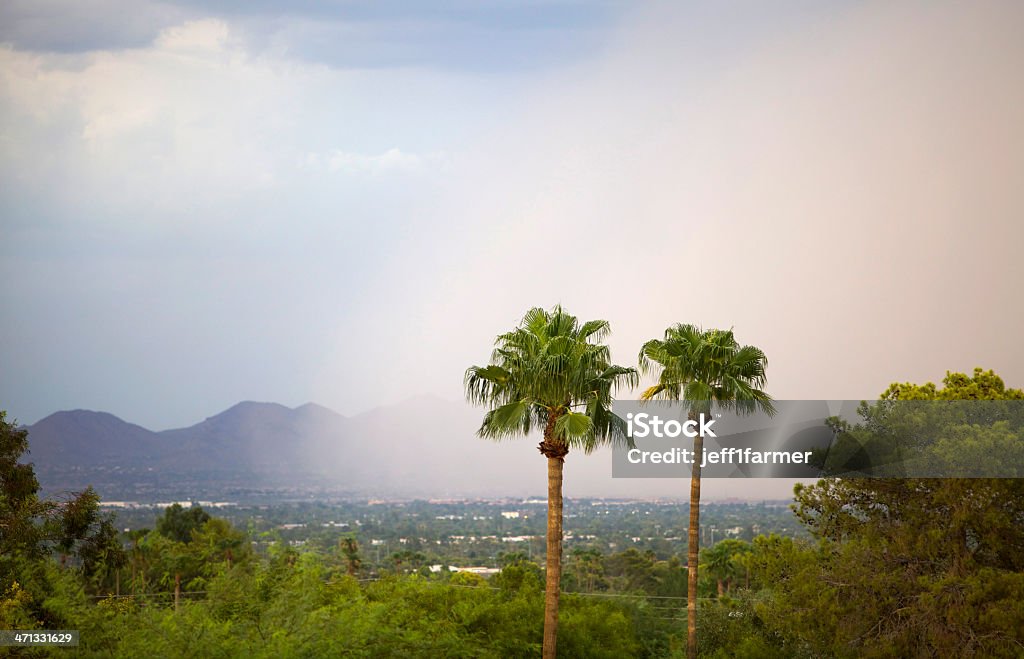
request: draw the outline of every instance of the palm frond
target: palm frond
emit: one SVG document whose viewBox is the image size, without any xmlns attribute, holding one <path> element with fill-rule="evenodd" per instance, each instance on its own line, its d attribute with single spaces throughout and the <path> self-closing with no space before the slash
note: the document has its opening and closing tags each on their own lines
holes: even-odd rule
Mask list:
<svg viewBox="0 0 1024 659">
<path fill-rule="evenodd" d="M 532 426 L 531 409 L 531 402 L 524 400 L 519 400 L 500 406 L 488 412 L 478 432 L 479 436 L 497 439 L 505 438 L 528 433 Z"/>
</svg>

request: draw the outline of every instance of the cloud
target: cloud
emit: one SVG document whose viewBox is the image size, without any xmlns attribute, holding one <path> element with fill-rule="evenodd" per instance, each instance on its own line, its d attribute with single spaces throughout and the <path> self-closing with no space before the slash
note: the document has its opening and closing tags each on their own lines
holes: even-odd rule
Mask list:
<svg viewBox="0 0 1024 659">
<path fill-rule="evenodd" d="M 433 143 L 401 117 L 415 111 L 403 96 L 414 94 L 422 112 L 430 113 L 432 104 L 449 103 L 454 84 L 436 76 L 423 93 L 417 89 L 432 77 L 398 71 L 372 74 L 343 72 L 283 56 L 265 56 L 251 53 L 240 33 L 222 19 L 203 19 L 165 28 L 148 47 L 70 57 L 0 48 L 0 104 L 5 108 L 0 123 L 5 138 L 0 145 L 0 169 L 7 178 L 25 184 L 19 195 L 35 194 L 37 203 L 77 210 L 52 214 L 81 222 L 89 215 L 117 225 L 122 217 L 146 223 L 212 221 L 253 200 L 266 208 L 266 201 L 296 194 L 296 189 L 314 183 L 307 165 L 317 162 L 326 173 L 386 175 L 433 171 L 442 166 L 444 132 L 440 129 Z M 404 122 L 413 127 L 374 131 L 374 125 Z M 439 127 L 459 120 L 457 113 L 434 124 Z M 414 148 L 408 148 L 400 143 L 405 137 Z"/>
<path fill-rule="evenodd" d="M 78 0 L 74 2 L 59 0 L 10 0 L 0 5 L 0 42 L 6 42 L 16 49 L 40 52 L 81 53 L 92 51 L 144 47 L 149 44 L 163 29 L 199 17 L 187 8 L 168 3 L 139 0 Z"/>
<path fill-rule="evenodd" d="M 412 67 L 462 71 L 506 71 L 539 70 L 555 60 L 579 59 L 591 51 L 625 4 L 616 2 L 586 3 L 559 0 L 526 3 L 494 2 L 389 2 L 363 1 L 336 3 L 308 2 L 211 2 L 131 0 L 83 0 L 71 3 L 54 0 L 12 0 L 0 6 L 0 40 L 24 51 L 78 53 L 145 47 L 162 32 L 190 20 L 215 19 L 227 22 L 243 33 L 253 52 L 275 52 L 344 69 Z"/>
<path fill-rule="evenodd" d="M 163 30 L 154 41 L 154 46 L 159 50 L 170 53 L 201 55 L 207 53 L 217 53 L 222 52 L 233 45 L 236 49 L 241 44 L 239 39 L 232 45 L 232 31 L 225 21 L 217 19 L 202 19 L 204 20 L 187 21 L 179 25 L 169 27 Z"/>
</svg>

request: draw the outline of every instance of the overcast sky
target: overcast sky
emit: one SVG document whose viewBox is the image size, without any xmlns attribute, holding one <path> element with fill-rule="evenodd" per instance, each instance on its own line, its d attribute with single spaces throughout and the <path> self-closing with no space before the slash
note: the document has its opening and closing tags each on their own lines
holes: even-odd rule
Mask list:
<svg viewBox="0 0 1024 659">
<path fill-rule="evenodd" d="M 1022 3 L 696 3 L 449 1 L 443 2 L 15 1 L 0 5 L 0 406 L 25 424 L 65 408 L 101 409 L 155 430 L 192 424 L 241 400 L 323 404 L 347 415 L 427 392 L 460 400 L 464 368 L 486 360 L 495 334 L 513 327 L 528 307 L 562 304 L 581 317 L 611 320 L 613 357 L 631 365 L 641 344 L 675 321 L 734 328 L 740 341 L 761 346 L 769 357 L 769 391 L 779 398 L 876 397 L 892 380 L 940 380 L 947 369 L 994 368 L 1013 385 L 1024 385 L 1021 296 L 1024 204 L 1024 44 Z"/>
</svg>

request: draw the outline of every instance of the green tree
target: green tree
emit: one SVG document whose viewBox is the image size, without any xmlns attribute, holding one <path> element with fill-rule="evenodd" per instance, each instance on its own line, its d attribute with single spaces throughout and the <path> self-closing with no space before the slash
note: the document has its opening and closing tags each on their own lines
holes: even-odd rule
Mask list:
<svg viewBox="0 0 1024 659">
<path fill-rule="evenodd" d="M 28 450 L 28 431 L 18 427 L 15 422 L 6 422 L 6 411 L 0 411 L 0 482 L 0 543 L 0 561 L 19 555 L 40 556 L 45 550 L 42 541 L 44 537 L 43 529 L 38 520 L 53 510 L 53 504 L 38 499 L 39 484 L 31 464 L 23 464 L 18 462 Z"/>
<path fill-rule="evenodd" d="M 574 590 L 582 592 L 591 593 L 596 589 L 603 590 L 606 585 L 604 574 L 603 556 L 599 550 L 593 549 L 575 548 L 571 555 L 570 572 L 568 576 Z"/>
<path fill-rule="evenodd" d="M 708 571 L 717 584 L 717 592 L 720 598 L 731 590 L 733 583 L 746 575 L 746 568 L 743 557 L 751 550 L 749 543 L 735 539 L 726 539 L 717 543 L 712 547 L 702 550 L 701 564 L 705 565 Z"/>
<path fill-rule="evenodd" d="M 232 526 L 227 519 L 211 517 L 198 528 L 192 531 L 191 541 L 187 543 L 198 556 L 202 566 L 201 570 L 204 576 L 211 576 L 223 566 L 229 571 L 235 565 L 244 565 L 251 559 L 252 553 L 251 546 L 245 534 Z"/>
<path fill-rule="evenodd" d="M 145 556 L 143 547 L 141 541 L 152 531 L 147 528 L 129 530 L 126 535 L 130 543 L 129 556 L 131 567 L 130 581 L 134 590 L 138 592 L 140 581 L 140 575 L 145 573 Z"/>
<path fill-rule="evenodd" d="M 356 576 L 362 564 L 362 560 L 359 553 L 359 546 L 356 538 L 353 534 L 349 534 L 341 538 L 339 546 L 345 560 L 347 573 L 350 576 Z"/>
<path fill-rule="evenodd" d="M 167 538 L 186 544 L 192 540 L 192 533 L 197 530 L 210 519 L 210 515 L 198 505 L 193 505 L 187 509 L 177 503 L 175 503 L 165 509 L 164 514 L 157 522 L 156 531 Z"/>
<path fill-rule="evenodd" d="M 658 577 L 655 570 L 657 562 L 653 554 L 642 552 L 633 547 L 607 557 L 604 562 L 604 570 L 610 580 L 614 590 L 625 592 L 654 594 L 658 588 Z"/>
<path fill-rule="evenodd" d="M 396 572 L 409 571 L 417 571 L 427 563 L 427 558 L 423 553 L 410 550 L 403 550 L 392 553 L 388 560 L 391 564 Z"/>
<path fill-rule="evenodd" d="M 666 329 L 663 338 L 647 341 L 639 352 L 640 371 L 656 373 L 659 381 L 641 394 L 644 400 L 658 399 L 685 401 L 690 420 L 698 420 L 701 414 L 710 415 L 713 406 L 743 414 L 759 410 L 774 415 L 771 397 L 762 390 L 765 384 L 767 359 L 763 352 L 754 346 L 740 346 L 731 330 L 703 330 L 695 325 L 678 324 Z M 699 456 L 703 455 L 703 436 L 699 433 L 694 436 L 693 450 L 696 458 L 691 469 L 690 512 L 688 535 L 688 631 L 687 654 L 692 659 L 697 656 L 697 605 L 699 542 L 699 511 L 701 472 Z"/>
<path fill-rule="evenodd" d="M 518 327 L 497 337 L 489 365 L 469 367 L 465 377 L 465 390 L 471 403 L 490 406 L 478 432 L 481 437 L 496 439 L 527 435 L 536 428 L 543 428 L 543 438 L 537 448 L 547 460 L 548 492 L 545 614 L 544 619 L 543 657 L 552 659 L 556 656 L 563 529 L 562 487 L 564 458 L 574 448 L 589 453 L 601 444 L 626 440 L 625 423 L 611 412 L 612 394 L 617 387 L 637 385 L 637 370 L 612 364 L 609 349 L 602 341 L 610 334 L 610 324 L 603 319 L 581 323 L 558 305 L 549 312 L 538 307 L 528 311 Z"/>
<path fill-rule="evenodd" d="M 0 596 L 1 628 L 11 620 L 39 622 L 59 626 L 60 622 L 43 603 L 52 591 L 55 577 L 47 564 L 53 554 L 60 554 L 62 566 L 70 563 L 92 588 L 96 589 L 106 577 L 125 563 L 125 554 L 118 541 L 111 516 L 100 513 L 98 496 L 90 487 L 61 501 L 39 498 L 39 485 L 32 464 L 21 462 L 29 448 L 27 431 L 6 420 L 6 412 L 0 410 Z"/>
<path fill-rule="evenodd" d="M 819 615 L 803 623 L 817 632 L 805 642 L 819 644 L 818 651 L 843 655 L 1021 656 L 1024 645 L 1024 480 L 1017 478 L 839 478 L 797 487 L 794 511 L 823 545 L 819 559 L 802 580 L 779 580 L 777 590 L 786 610 L 812 607 Z M 1024 403 L 1007 403 L 1000 414 L 981 419 L 1002 405 L 899 405 L 899 401 L 1021 401 L 1024 391 L 1007 388 L 995 372 L 976 369 L 973 376 L 948 372 L 942 386 L 894 383 L 883 394 L 880 406 L 862 408 L 863 422 L 843 430 L 863 444 L 922 434 L 927 440 L 937 433 L 961 448 L 961 456 L 979 439 L 999 435 L 1004 446 L 1020 446 L 1024 439 L 1020 411 Z"/>
<path fill-rule="evenodd" d="M 496 556 L 499 566 L 503 567 L 523 562 L 527 562 L 530 560 L 527 553 L 520 551 L 513 551 L 507 552 L 501 551 Z"/>
</svg>

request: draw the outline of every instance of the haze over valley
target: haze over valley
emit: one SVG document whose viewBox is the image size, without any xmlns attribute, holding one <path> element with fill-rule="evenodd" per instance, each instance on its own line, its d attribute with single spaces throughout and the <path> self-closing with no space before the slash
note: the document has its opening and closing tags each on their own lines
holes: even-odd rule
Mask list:
<svg viewBox="0 0 1024 659">
<path fill-rule="evenodd" d="M 397 498 L 544 496 L 546 480 L 544 461 L 529 438 L 496 442 L 475 437 L 483 412 L 465 404 L 425 395 L 349 417 L 312 403 L 290 408 L 276 403 L 242 402 L 193 425 L 155 432 L 105 412 L 78 410 L 56 412 L 29 426 L 30 452 L 26 459 L 34 463 L 43 488 L 50 491 L 83 489 L 92 484 L 104 499 L 142 501 L 244 499 L 274 497 L 292 499 L 347 496 Z M 576 451 L 566 458 L 568 496 L 685 498 L 687 479 L 611 479 L 611 451 L 599 450 L 590 456 Z M 764 480 L 707 482 L 709 498 L 782 499 L 791 495 L 792 482 Z"/>
</svg>

